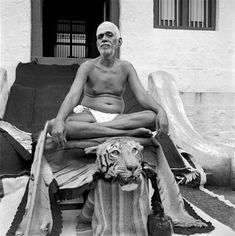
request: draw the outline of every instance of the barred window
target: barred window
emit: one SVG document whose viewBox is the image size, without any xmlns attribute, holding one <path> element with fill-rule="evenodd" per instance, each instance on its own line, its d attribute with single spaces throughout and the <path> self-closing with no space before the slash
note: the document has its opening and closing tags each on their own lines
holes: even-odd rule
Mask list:
<svg viewBox="0 0 235 236">
<path fill-rule="evenodd" d="M 85 21 L 83 20 L 60 19 L 59 19 L 57 22 L 56 42 L 55 53 L 54 53 L 56 57 L 76 57 L 83 58 L 87 57 L 86 26 Z"/>
<path fill-rule="evenodd" d="M 215 30 L 216 16 L 216 0 L 154 0 L 154 28 L 166 28 L 179 29 L 200 30 Z"/>
</svg>

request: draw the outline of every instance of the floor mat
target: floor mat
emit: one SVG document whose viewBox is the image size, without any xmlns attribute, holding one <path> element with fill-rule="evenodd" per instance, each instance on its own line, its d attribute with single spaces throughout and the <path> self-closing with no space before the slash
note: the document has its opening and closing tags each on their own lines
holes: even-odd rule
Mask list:
<svg viewBox="0 0 235 236">
<path fill-rule="evenodd" d="M 219 200 L 217 197 L 213 197 L 206 193 L 198 189 L 190 188 L 184 185 L 180 186 L 181 193 L 186 200 L 187 200 L 199 208 L 213 218 L 226 225 L 233 229 L 235 232 L 235 209 L 232 207 Z"/>
</svg>

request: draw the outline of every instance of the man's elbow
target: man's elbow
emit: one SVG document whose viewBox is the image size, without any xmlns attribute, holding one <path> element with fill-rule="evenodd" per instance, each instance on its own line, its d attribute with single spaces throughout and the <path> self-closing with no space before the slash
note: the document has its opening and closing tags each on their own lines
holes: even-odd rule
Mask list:
<svg viewBox="0 0 235 236">
<path fill-rule="evenodd" d="M 149 102 L 148 104 L 148 99 L 144 98 L 145 97 L 141 97 L 137 99 L 140 105 L 144 107 L 145 109 L 149 109 L 150 107 Z"/>
<path fill-rule="evenodd" d="M 151 100 L 149 96 L 149 94 L 145 93 L 146 94 L 142 94 L 142 95 L 137 97 L 138 102 L 143 106 L 145 107 L 146 105 L 148 108 L 150 103 L 151 105 Z"/>
</svg>

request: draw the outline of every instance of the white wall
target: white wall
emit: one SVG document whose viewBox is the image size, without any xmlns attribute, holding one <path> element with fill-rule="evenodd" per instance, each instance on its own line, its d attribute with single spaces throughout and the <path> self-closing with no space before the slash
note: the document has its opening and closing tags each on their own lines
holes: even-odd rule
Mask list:
<svg viewBox="0 0 235 236">
<path fill-rule="evenodd" d="M 124 40 L 121 52 L 121 58 L 131 61 L 134 65 L 145 87 L 147 87 L 147 77 L 150 72 L 157 70 L 166 70 L 175 76 L 179 90 L 185 92 L 235 92 L 235 86 L 234 82 L 235 74 L 235 58 L 234 54 L 235 42 L 235 0 L 217 0 L 217 27 L 216 31 L 200 31 L 153 29 L 153 0 L 120 0 L 121 11 L 120 12 L 120 26 L 122 35 Z M 8 79 L 11 85 L 14 80 L 15 67 L 19 61 L 26 62 L 30 60 L 31 40 L 31 11 L 30 0 L 0 0 L 0 67 L 6 68 L 8 73 Z"/>
<path fill-rule="evenodd" d="M 158 70 L 166 70 L 175 76 L 179 90 L 185 92 L 235 92 L 235 58 L 234 54 L 235 42 L 235 0 L 217 0 L 217 24 L 216 31 L 208 31 L 160 29 L 153 28 L 153 0 L 120 0 L 121 9 L 120 20 L 120 26 L 123 39 L 123 44 L 121 52 L 121 58 L 131 61 L 134 65 L 145 87 L 147 82 L 147 77 L 150 72 Z"/>
<path fill-rule="evenodd" d="M 235 54 L 235 0 L 217 0 L 217 8 L 216 31 L 183 30 L 161 29 L 153 28 L 153 0 L 120 0 L 120 28 L 123 39 L 123 44 L 121 50 L 121 58 L 128 60 L 134 65 L 145 88 L 147 88 L 147 78 L 149 73 L 158 70 L 163 70 L 172 74 L 176 80 L 177 87 L 181 93 L 181 97 L 185 106 L 186 113 L 194 127 L 200 134 L 216 143 L 228 143 L 235 146 Z"/>
<path fill-rule="evenodd" d="M 31 11 L 30 0 L 0 0 L 0 67 L 7 69 L 7 76 L 10 87 L 14 81 L 15 77 L 15 68 L 19 62 L 26 62 L 30 61 L 31 39 Z"/>
</svg>

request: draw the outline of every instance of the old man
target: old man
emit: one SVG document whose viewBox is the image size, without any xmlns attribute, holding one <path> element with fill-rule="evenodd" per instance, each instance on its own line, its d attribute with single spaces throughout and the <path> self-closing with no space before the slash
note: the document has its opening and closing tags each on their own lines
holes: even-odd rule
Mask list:
<svg viewBox="0 0 235 236">
<path fill-rule="evenodd" d="M 67 139 L 73 139 L 96 138 L 107 136 L 123 136 L 150 137 L 152 134 L 151 130 L 157 129 L 161 132 L 168 133 L 168 121 L 166 113 L 162 107 L 149 95 L 146 92 L 142 85 L 134 68 L 130 62 L 118 59 L 117 56 L 118 49 L 122 44 L 122 39 L 119 30 L 115 24 L 106 21 L 99 25 L 96 32 L 97 40 L 97 47 L 101 56 L 94 59 L 88 60 L 81 65 L 78 70 L 74 81 L 68 93 L 63 102 L 55 119 L 50 122 L 53 141 L 63 147 Z M 123 93 L 128 82 L 138 101 L 146 110 L 130 114 L 123 114 L 124 108 Z M 78 103 L 83 93 L 84 95 L 80 105 Z"/>
</svg>

